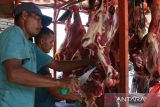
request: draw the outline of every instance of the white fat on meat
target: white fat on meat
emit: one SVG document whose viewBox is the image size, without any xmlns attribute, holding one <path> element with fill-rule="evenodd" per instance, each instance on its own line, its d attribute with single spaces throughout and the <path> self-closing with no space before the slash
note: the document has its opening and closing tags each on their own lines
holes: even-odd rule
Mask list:
<svg viewBox="0 0 160 107">
<path fill-rule="evenodd" d="M 102 12 L 104 7 L 103 4 L 103 0 L 101 6 L 96 12 L 95 11 L 94 17 L 90 24 L 86 34 L 85 35 L 82 39 L 82 46 L 85 47 L 89 46 L 90 44 L 94 43 L 97 33 L 99 33 L 101 36 L 102 34 L 103 25 L 104 21 L 103 12 Z M 98 21 L 93 20 L 96 18 L 98 18 Z"/>
</svg>

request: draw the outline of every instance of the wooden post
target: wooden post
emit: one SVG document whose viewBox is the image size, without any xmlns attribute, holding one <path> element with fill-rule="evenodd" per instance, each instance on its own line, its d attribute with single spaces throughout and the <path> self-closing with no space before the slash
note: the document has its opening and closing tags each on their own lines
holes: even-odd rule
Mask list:
<svg viewBox="0 0 160 107">
<path fill-rule="evenodd" d="M 17 6 L 18 5 L 20 1 L 19 0 L 15 0 L 15 6 Z"/>
<path fill-rule="evenodd" d="M 54 33 L 54 47 L 53 54 L 55 55 L 56 50 L 57 46 L 57 23 L 56 19 L 57 15 L 57 8 L 53 8 L 54 10 L 53 23 L 54 21 L 53 25 Z M 54 69 L 54 78 L 56 78 L 57 73 Z M 55 7 L 57 7 L 57 0 L 53 0 L 55 1 Z"/>
<path fill-rule="evenodd" d="M 124 95 L 123 97 L 127 97 L 125 95 L 128 95 L 128 78 L 129 80 L 128 75 L 129 75 L 128 72 L 128 0 L 120 0 L 118 1 L 119 11 L 119 49 L 120 66 L 119 70 L 120 76 L 120 91 L 121 95 Z M 125 102 L 121 102 L 121 107 L 129 107 L 129 105 L 127 101 Z"/>
</svg>

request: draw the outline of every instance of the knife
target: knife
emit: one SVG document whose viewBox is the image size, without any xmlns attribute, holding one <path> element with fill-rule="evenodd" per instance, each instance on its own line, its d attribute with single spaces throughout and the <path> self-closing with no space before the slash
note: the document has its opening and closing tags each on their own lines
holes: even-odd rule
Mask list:
<svg viewBox="0 0 160 107">
<path fill-rule="evenodd" d="M 85 73 L 78 78 L 78 81 L 79 79 L 81 86 L 82 84 L 83 86 L 84 82 L 85 84 L 91 74 L 96 68 L 97 67 L 94 67 L 90 69 Z"/>
<path fill-rule="evenodd" d="M 91 74 L 96 68 L 97 67 L 94 67 L 90 69 L 85 73 L 78 78 L 78 81 L 79 79 L 81 86 L 82 84 L 83 86 L 84 82 L 85 84 Z M 69 93 L 69 89 L 67 88 L 64 88 L 60 89 L 60 91 L 61 95 L 65 95 Z"/>
</svg>

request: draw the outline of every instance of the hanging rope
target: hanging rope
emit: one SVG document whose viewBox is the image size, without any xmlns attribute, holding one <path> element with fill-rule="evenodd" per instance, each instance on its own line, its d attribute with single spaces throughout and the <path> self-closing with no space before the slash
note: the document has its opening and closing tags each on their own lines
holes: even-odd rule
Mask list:
<svg viewBox="0 0 160 107">
<path fill-rule="evenodd" d="M 137 34 L 136 29 L 136 25 L 135 18 L 136 12 L 135 14 L 136 10 L 136 6 L 139 6 L 140 19 L 139 20 L 137 28 L 138 27 L 142 28 L 140 29 L 144 28 L 145 24 L 145 20 L 144 5 L 143 4 L 144 0 L 132 0 L 131 3 L 131 7 L 133 10 L 131 14 L 131 18 L 130 16 L 131 20 L 131 24 L 132 26 L 130 30 L 130 33 L 135 34 Z"/>
<path fill-rule="evenodd" d="M 136 29 L 135 16 L 135 0 L 132 0 L 131 5 L 131 7 L 133 10 L 131 14 L 131 25 L 132 25 L 130 33 L 135 34 L 136 34 L 135 28 Z"/>
<path fill-rule="evenodd" d="M 144 7 L 143 2 L 144 1 L 140 0 L 141 2 L 139 5 L 140 18 L 139 22 L 139 26 L 141 29 L 145 27 L 145 20 Z"/>
</svg>

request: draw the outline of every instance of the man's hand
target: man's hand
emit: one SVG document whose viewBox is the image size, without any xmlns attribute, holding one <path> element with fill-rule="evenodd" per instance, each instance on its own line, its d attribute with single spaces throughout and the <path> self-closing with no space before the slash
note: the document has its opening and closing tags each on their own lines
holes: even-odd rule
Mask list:
<svg viewBox="0 0 160 107">
<path fill-rule="evenodd" d="M 61 61 L 61 53 L 55 53 L 54 58 L 54 59 L 59 61 L 60 59 Z"/>
<path fill-rule="evenodd" d="M 62 87 L 65 88 L 69 89 L 70 92 L 76 92 L 78 88 L 79 86 L 80 88 L 80 83 L 78 79 L 66 79 L 61 81 L 64 81 L 62 83 Z"/>
</svg>

